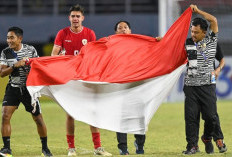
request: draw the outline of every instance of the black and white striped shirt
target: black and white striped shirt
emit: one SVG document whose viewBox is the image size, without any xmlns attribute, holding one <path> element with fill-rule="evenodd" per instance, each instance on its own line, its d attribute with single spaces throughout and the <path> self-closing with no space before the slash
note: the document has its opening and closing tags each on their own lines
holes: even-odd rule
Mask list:
<svg viewBox="0 0 232 157">
<path fill-rule="evenodd" d="M 214 32 L 210 31 L 209 35 L 208 35 L 202 40 L 196 43 L 190 38 L 186 40 L 186 45 L 185 45 L 187 53 L 188 58 L 187 71 L 185 77 L 185 81 L 184 81 L 186 86 L 197 86 L 208 85 L 212 84 L 211 81 L 211 74 L 213 70 L 214 72 L 214 63 L 217 45 L 217 40 L 218 32 L 216 35 Z"/>
<path fill-rule="evenodd" d="M 18 61 L 23 59 L 24 58 L 31 58 L 38 57 L 38 55 L 36 49 L 32 46 L 24 44 L 22 44 L 22 48 L 18 51 L 15 51 L 8 47 L 3 50 L 2 51 L 1 53 L 0 64 L 8 66 L 11 66 Z M 26 86 L 26 84 L 27 76 L 30 70 L 30 66 L 29 65 L 25 65 L 25 66 L 19 68 L 15 68 L 11 74 L 9 76 L 9 83 L 14 87 L 19 87 Z"/>
</svg>

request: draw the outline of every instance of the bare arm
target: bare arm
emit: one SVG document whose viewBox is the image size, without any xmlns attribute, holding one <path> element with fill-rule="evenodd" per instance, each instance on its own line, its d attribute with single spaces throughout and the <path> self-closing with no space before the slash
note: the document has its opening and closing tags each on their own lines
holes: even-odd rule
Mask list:
<svg viewBox="0 0 232 157">
<path fill-rule="evenodd" d="M 10 75 L 13 70 L 13 68 L 11 67 L 6 66 L 8 65 L 1 65 L 0 70 L 0 75 L 2 78 L 9 75 L 9 73 Z"/>
<path fill-rule="evenodd" d="M 210 29 L 215 33 L 219 32 L 218 31 L 218 26 L 216 17 L 214 17 L 214 16 L 199 9 L 198 8 L 196 5 L 192 5 L 192 3 L 190 6 L 193 12 L 197 13 L 203 16 L 206 20 L 210 22 Z"/>
<path fill-rule="evenodd" d="M 222 58 L 219 63 L 219 65 L 215 70 L 216 79 L 219 75 L 219 74 L 225 65 L 225 61 L 224 58 Z"/>
<path fill-rule="evenodd" d="M 1 65 L 0 68 L 0 76 L 3 77 L 7 76 L 11 74 L 13 72 L 14 68 L 18 68 L 24 66 L 25 65 L 25 61 L 27 60 L 22 59 L 24 60 L 21 60 L 15 63 L 14 66 L 10 67 L 9 67 L 6 65 Z"/>
<path fill-rule="evenodd" d="M 61 50 L 61 47 L 54 45 L 53 48 L 51 55 L 52 56 L 60 55 L 59 54 Z"/>
</svg>

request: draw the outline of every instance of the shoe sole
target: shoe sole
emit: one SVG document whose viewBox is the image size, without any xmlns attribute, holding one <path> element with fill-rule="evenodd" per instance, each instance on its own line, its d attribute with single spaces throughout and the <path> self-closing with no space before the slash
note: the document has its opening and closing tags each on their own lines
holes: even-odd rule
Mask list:
<svg viewBox="0 0 232 157">
<path fill-rule="evenodd" d="M 0 157 L 12 157 L 12 155 L 8 154 L 4 154 L 0 152 Z"/>
<path fill-rule="evenodd" d="M 113 155 L 109 153 L 110 154 L 103 154 L 94 152 L 94 155 L 97 156 L 113 156 Z"/>
<path fill-rule="evenodd" d="M 44 153 L 42 153 L 41 156 L 44 157 L 52 157 L 54 155 L 48 156 L 50 155 L 44 155 Z"/>
<path fill-rule="evenodd" d="M 223 147 L 220 151 L 219 149 L 219 153 L 223 153 L 227 151 L 227 148 L 224 149 Z"/>
</svg>

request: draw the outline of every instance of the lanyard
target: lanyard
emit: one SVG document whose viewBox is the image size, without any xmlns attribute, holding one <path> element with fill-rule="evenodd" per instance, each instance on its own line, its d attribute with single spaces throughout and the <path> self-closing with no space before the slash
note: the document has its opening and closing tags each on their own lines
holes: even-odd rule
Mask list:
<svg viewBox="0 0 232 157">
<path fill-rule="evenodd" d="M 196 42 L 195 45 L 197 49 L 197 51 L 198 49 L 200 53 L 203 57 L 206 62 L 207 58 L 204 52 L 203 53 L 203 48 L 202 44 L 200 48 Z"/>
<path fill-rule="evenodd" d="M 12 54 L 17 61 L 19 61 L 17 54 L 18 53 L 15 53 L 12 49 L 11 53 L 12 51 Z"/>
</svg>

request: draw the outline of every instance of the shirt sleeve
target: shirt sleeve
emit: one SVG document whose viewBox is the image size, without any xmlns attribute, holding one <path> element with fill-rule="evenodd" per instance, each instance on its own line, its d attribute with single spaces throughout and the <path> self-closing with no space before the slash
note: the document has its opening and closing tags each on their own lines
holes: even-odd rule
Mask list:
<svg viewBox="0 0 232 157">
<path fill-rule="evenodd" d="M 211 29 L 209 32 L 209 35 L 211 42 L 215 42 L 216 44 L 218 37 L 218 33 L 214 33 Z"/>
<path fill-rule="evenodd" d="M 9 65 L 7 63 L 5 54 L 4 54 L 2 50 L 0 58 L 0 64 L 3 65 Z"/>
<path fill-rule="evenodd" d="M 64 34 L 63 30 L 60 30 L 57 34 L 57 36 L 56 36 L 54 44 L 57 46 L 63 47 L 63 40 Z"/>
<path fill-rule="evenodd" d="M 224 56 L 221 48 L 219 44 L 217 44 L 217 46 L 215 58 L 220 62 L 221 60 Z"/>
<path fill-rule="evenodd" d="M 32 57 L 35 58 L 39 57 L 39 56 L 36 49 L 32 46 L 33 50 L 32 50 L 33 52 L 32 55 L 33 53 Z"/>
<path fill-rule="evenodd" d="M 92 29 L 90 33 L 91 37 L 91 41 L 89 42 L 93 41 L 96 41 L 96 36 L 94 31 Z"/>
</svg>

